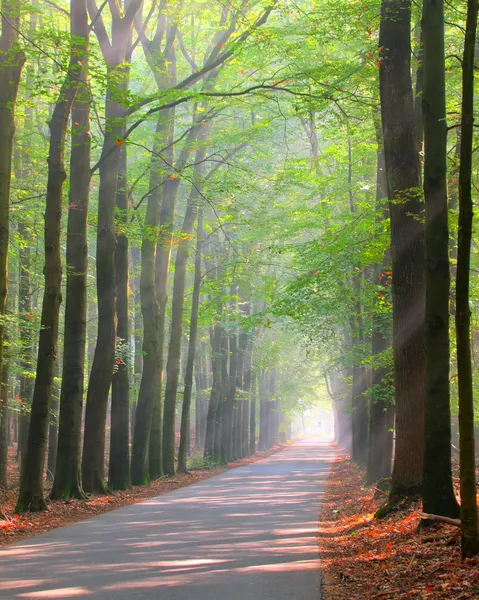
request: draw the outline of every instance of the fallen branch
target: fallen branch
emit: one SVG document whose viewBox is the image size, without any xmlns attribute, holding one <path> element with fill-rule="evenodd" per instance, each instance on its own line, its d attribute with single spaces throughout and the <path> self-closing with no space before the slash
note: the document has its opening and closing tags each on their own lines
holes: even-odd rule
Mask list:
<svg viewBox="0 0 479 600">
<path fill-rule="evenodd" d="M 443 516 L 426 513 L 420 513 L 420 515 L 421 519 L 430 520 L 446 523 L 454 526 L 461 527 L 461 523 L 460 519 L 455 519 Z"/>
<path fill-rule="evenodd" d="M 426 536 L 421 538 L 421 543 L 428 543 L 445 540 L 445 539 L 450 540 L 452 535 L 448 534 L 441 534 L 443 535 L 431 536 Z M 453 535 L 459 534 L 460 536 L 460 530 L 459 530 Z"/>
<path fill-rule="evenodd" d="M 411 567 L 416 557 L 416 553 L 414 553 L 408 565 L 403 574 L 407 573 Z"/>
<path fill-rule="evenodd" d="M 378 488 L 373 486 L 373 489 L 377 492 L 384 495 L 384 496 L 389 497 L 389 494 L 386 492 Z"/>
<path fill-rule="evenodd" d="M 461 533 L 460 529 L 458 529 L 449 540 L 446 545 L 448 546 L 452 546 L 457 540 L 460 537 Z"/>
</svg>

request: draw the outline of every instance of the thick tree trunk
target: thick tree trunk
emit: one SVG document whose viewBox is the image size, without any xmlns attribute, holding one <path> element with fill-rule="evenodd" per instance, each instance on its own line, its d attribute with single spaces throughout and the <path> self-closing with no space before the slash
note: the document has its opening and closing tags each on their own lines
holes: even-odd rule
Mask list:
<svg viewBox="0 0 479 600">
<path fill-rule="evenodd" d="M 178 472 L 186 472 L 187 468 L 186 463 L 186 450 L 190 419 L 190 413 L 193 377 L 195 358 L 198 323 L 198 315 L 202 275 L 201 274 L 201 260 L 203 229 L 203 218 L 202 209 L 198 206 L 197 242 L 196 246 L 195 265 L 194 282 L 191 313 L 187 362 L 184 383 L 184 391 L 181 420 L 180 441 L 178 456 Z M 198 426 L 196 428 L 197 446 L 201 439 L 201 435 Z M 197 414 L 197 422 L 201 422 L 201 417 Z M 197 412 L 200 405 L 197 402 Z"/>
<path fill-rule="evenodd" d="M 447 134 L 445 92 L 444 15 L 443 0 L 424 0 L 422 25 L 423 29 L 423 109 L 425 156 L 424 167 L 424 186 L 426 221 L 426 304 L 425 325 L 426 385 L 423 482 L 422 491 L 424 512 L 452 517 L 459 517 L 459 507 L 453 490 L 451 459 L 451 425 L 449 375 L 450 355 L 449 332 L 449 296 L 450 292 L 448 210 L 446 174 L 447 170 Z"/>
<path fill-rule="evenodd" d="M 106 417 L 109 393 L 114 367 L 117 326 L 115 253 L 116 249 L 115 214 L 121 146 L 123 142 L 124 124 L 123 96 L 126 90 L 129 68 L 125 62 L 134 18 L 141 4 L 141 0 L 130 0 L 125 3 L 125 15 L 121 16 L 117 4 L 110 3 L 112 22 L 111 44 L 108 39 L 102 17 L 94 0 L 88 0 L 88 7 L 107 67 L 107 76 L 105 108 L 105 133 L 99 169 L 100 177 L 98 203 L 96 274 L 98 306 L 98 334 L 88 388 L 85 416 L 85 425 L 82 464 L 82 483 L 85 491 L 104 493 L 106 489 L 104 473 L 105 438 Z"/>
<path fill-rule="evenodd" d="M 121 230 L 128 222 L 127 158 L 125 146 L 121 151 L 117 194 L 116 201 L 118 226 L 117 245 L 115 253 L 115 263 L 117 310 L 117 330 L 118 348 L 115 369 L 112 380 L 109 473 L 108 484 L 110 488 L 120 490 L 129 488 L 130 482 L 129 435 L 129 403 L 130 393 L 129 370 L 131 360 L 129 322 L 129 307 L 128 294 L 129 284 L 128 237 Z"/>
<path fill-rule="evenodd" d="M 416 494 L 420 491 L 422 480 L 424 445 L 424 408 L 425 384 L 424 325 L 425 290 L 424 285 L 424 232 L 420 166 L 417 152 L 410 66 L 411 53 L 410 40 L 411 0 L 382 0 L 379 47 L 381 48 L 380 81 L 381 109 L 391 226 L 394 378 L 396 393 L 396 444 L 391 497 L 392 501 L 402 496 Z"/>
<path fill-rule="evenodd" d="M 162 173 L 159 162 L 155 159 L 152 163 L 150 178 L 150 188 L 151 192 L 148 198 L 147 209 L 145 220 L 145 235 L 142 240 L 141 255 L 140 297 L 143 322 L 143 368 L 139 391 L 136 413 L 131 462 L 131 480 L 134 485 L 143 485 L 150 482 L 148 452 L 155 397 L 158 393 L 159 383 L 159 308 L 155 283 L 156 241 L 160 215 L 160 209 L 163 189 L 162 182 Z M 172 137 L 168 122 L 171 115 L 168 113 L 158 119 L 154 147 L 154 152 L 158 152 Z M 160 461 L 159 465 L 160 469 L 155 474 L 158 478 L 163 474 Z"/>
<path fill-rule="evenodd" d="M 4 317 L 6 305 L 8 286 L 8 254 L 10 229 L 9 220 L 10 195 L 15 119 L 14 111 L 20 79 L 25 57 L 18 45 L 18 29 L 22 2 L 17 0 L 2 0 L 2 32 L 0 38 L 0 129 L 1 133 L 0 146 L 0 372 L 2 374 L 4 337 Z M 8 413 L 6 405 L 0 413 L 0 432 L 7 433 Z M 5 439 L 2 443 L 2 447 L 7 443 Z"/>
<path fill-rule="evenodd" d="M 104 470 L 105 440 L 105 431 L 108 397 L 113 373 L 116 345 L 116 329 L 117 325 L 115 255 L 116 246 L 115 225 L 115 211 L 120 150 L 116 143 L 123 133 L 122 119 L 122 111 L 115 92 L 123 75 L 122 65 L 108 65 L 107 70 L 107 95 L 105 112 L 106 120 L 106 127 L 100 167 L 100 179 L 98 203 L 97 245 L 96 258 L 96 274 L 98 309 L 98 328 L 97 341 L 91 369 L 86 402 L 84 438 L 82 460 L 82 479 L 83 487 L 86 492 L 106 493 Z"/>
<path fill-rule="evenodd" d="M 474 115 L 474 66 L 478 13 L 478 0 L 468 0 L 465 41 L 462 65 L 463 73 L 463 85 L 459 182 L 459 227 L 456 290 L 456 317 L 457 357 L 459 400 L 460 491 L 461 495 L 461 553 L 463 558 L 479 555 L 479 531 L 476 480 L 473 385 L 471 357 L 471 332 L 470 323 L 471 317 L 469 300 L 470 253 L 473 228 L 472 169 L 472 158 Z"/>
<path fill-rule="evenodd" d="M 22 467 L 19 495 L 16 510 L 17 512 L 45 510 L 46 505 L 43 493 L 43 477 L 49 425 L 50 407 L 57 350 L 60 303 L 62 299 L 61 292 L 62 267 L 61 256 L 61 231 L 62 197 L 63 186 L 66 176 L 64 165 L 64 148 L 69 114 L 78 88 L 76 82 L 84 54 L 83 44 L 79 42 L 78 29 L 81 23 L 81 15 L 84 10 L 84 0 L 72 0 L 71 13 L 71 27 L 72 49 L 69 69 L 50 122 L 50 140 L 48 162 L 48 175 L 46 199 L 44 245 L 45 249 L 45 282 L 38 350 L 38 355 L 26 454 Z"/>
<path fill-rule="evenodd" d="M 85 87 L 79 90 L 72 108 L 72 139 L 70 163 L 70 182 L 66 253 L 66 295 L 62 378 L 60 394 L 60 403 L 57 462 L 51 495 L 52 499 L 84 498 L 81 482 L 80 464 L 82 411 L 85 373 L 85 358 L 87 327 L 87 282 L 88 268 L 87 221 L 89 202 L 91 136 L 90 135 L 90 108 L 87 89 L 87 72 L 89 45 L 89 27 L 87 11 L 83 8 L 78 34 L 84 41 L 84 55 L 83 68 L 78 77 L 85 82 Z"/>
</svg>

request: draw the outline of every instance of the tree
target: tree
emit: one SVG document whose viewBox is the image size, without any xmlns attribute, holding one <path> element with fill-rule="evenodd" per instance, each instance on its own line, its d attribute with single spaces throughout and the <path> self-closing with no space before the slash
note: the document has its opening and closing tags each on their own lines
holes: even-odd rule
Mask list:
<svg viewBox="0 0 479 600">
<path fill-rule="evenodd" d="M 64 147 L 70 111 L 78 88 L 76 81 L 84 57 L 82 21 L 82 0 L 72 0 L 70 21 L 71 35 L 71 56 L 68 71 L 50 122 L 50 140 L 48 160 L 48 178 L 46 199 L 44 244 L 45 258 L 44 276 L 45 281 L 36 374 L 33 395 L 26 454 L 22 467 L 19 495 L 16 508 L 17 512 L 45 510 L 46 505 L 43 493 L 43 476 L 53 383 L 55 362 L 58 358 L 57 353 L 59 314 L 61 299 L 61 282 L 62 276 L 61 241 L 62 190 L 66 175 L 64 164 Z"/>
<path fill-rule="evenodd" d="M 105 110 L 105 133 L 99 168 L 100 178 L 98 203 L 97 250 L 96 260 L 98 308 L 98 337 L 91 370 L 86 403 L 82 466 L 82 481 L 84 490 L 88 492 L 105 492 L 104 463 L 105 429 L 108 398 L 113 373 L 116 344 L 116 290 L 115 257 L 116 240 L 115 231 L 115 211 L 121 148 L 123 141 L 125 112 L 122 105 L 125 100 L 127 81 L 126 55 L 129 44 L 129 33 L 143 0 L 132 0 L 126 3 L 123 15 L 117 3 L 110 2 L 112 23 L 111 40 L 108 36 L 102 15 L 94 0 L 88 0 L 88 9 L 107 67 Z"/>
<path fill-rule="evenodd" d="M 394 380 L 396 392 L 396 447 L 392 479 L 391 502 L 400 497 L 419 493 L 422 485 L 424 421 L 425 361 L 424 348 L 424 227 L 422 222 L 423 206 L 421 199 L 421 173 L 417 151 L 410 66 L 411 58 L 410 32 L 411 4 L 409 0 L 382 0 L 379 38 L 380 58 L 379 74 L 382 122 L 391 229 Z"/>
<path fill-rule="evenodd" d="M 447 134 L 445 95 L 444 8 L 442 1 L 424 0 L 422 25 L 423 29 L 423 77 L 422 110 L 424 125 L 424 147 L 425 151 L 424 170 L 425 227 L 426 289 L 425 329 L 426 379 L 424 469 L 422 491 L 424 512 L 454 517 L 459 516 L 459 507 L 453 491 L 451 460 L 451 427 L 449 377 L 450 351 L 449 338 L 449 305 L 450 289 L 448 208 L 446 176 Z"/>
<path fill-rule="evenodd" d="M 201 255 L 203 232 L 203 215 L 202 206 L 197 206 L 197 238 L 195 258 L 194 284 L 192 301 L 189 336 L 187 362 L 185 372 L 183 402 L 181 416 L 180 439 L 180 444 L 178 454 L 178 472 L 187 472 L 187 466 L 186 462 L 188 439 L 190 428 L 190 413 L 193 377 L 194 366 L 196 351 L 198 323 L 198 311 L 200 302 L 201 280 L 202 276 L 201 271 Z M 197 444 L 200 437 L 197 425 L 196 431 L 197 439 Z M 198 395 L 198 384 L 195 391 Z"/>
<path fill-rule="evenodd" d="M 60 400 L 57 465 L 51 495 L 52 499 L 84 498 L 81 482 L 80 462 L 81 442 L 81 427 L 84 385 L 87 307 L 87 285 L 88 257 L 87 222 L 89 202 L 90 170 L 90 106 L 88 84 L 89 25 L 86 2 L 80 2 L 78 6 L 76 18 L 78 22 L 76 34 L 83 43 L 82 52 L 83 56 L 82 67 L 78 74 L 78 91 L 72 107 L 72 141 L 70 161 L 70 187 L 67 232 L 66 263 L 66 292 L 63 361 Z"/>
<path fill-rule="evenodd" d="M 0 39 L 0 129 L 2 133 L 0 145 L 0 373 L 3 373 L 3 352 L 5 329 L 5 311 L 8 287 L 8 252 L 10 229 L 10 195 L 13 147 L 15 126 L 15 115 L 14 111 L 22 69 L 26 58 L 18 43 L 18 30 L 22 3 L 15 0 L 2 0 L 1 34 Z M 3 440 L 0 446 L 0 464 L 6 465 L 6 435 L 8 419 L 8 410 L 5 402 L 0 413 L 0 436 Z M 0 485 L 6 485 L 6 470 L 0 476 Z"/>
<path fill-rule="evenodd" d="M 456 288 L 456 312 L 457 358 L 459 395 L 460 475 L 461 510 L 461 553 L 464 558 L 479 555 L 479 535 L 476 481 L 473 392 L 472 377 L 470 330 L 471 316 L 469 302 L 470 254 L 473 225 L 472 176 L 472 157 L 474 114 L 474 85 L 475 53 L 478 11 L 478 1 L 469 0 L 468 5 L 462 68 L 462 96 L 461 137 L 459 179 L 459 225 Z"/>
</svg>

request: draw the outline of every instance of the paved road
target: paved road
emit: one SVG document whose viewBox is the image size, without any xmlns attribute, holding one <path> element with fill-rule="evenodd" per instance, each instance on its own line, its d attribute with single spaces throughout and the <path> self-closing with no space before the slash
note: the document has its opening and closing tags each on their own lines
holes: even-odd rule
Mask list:
<svg viewBox="0 0 479 600">
<path fill-rule="evenodd" d="M 320 600 L 320 579 L 316 532 L 321 499 L 332 453 L 327 444 L 314 441 L 298 443 L 266 459 L 148 501 L 120 509 L 7 547 L 0 551 L 0 598 L 50 599 L 85 598 L 125 600 L 149 599 L 164 600 Z"/>
</svg>

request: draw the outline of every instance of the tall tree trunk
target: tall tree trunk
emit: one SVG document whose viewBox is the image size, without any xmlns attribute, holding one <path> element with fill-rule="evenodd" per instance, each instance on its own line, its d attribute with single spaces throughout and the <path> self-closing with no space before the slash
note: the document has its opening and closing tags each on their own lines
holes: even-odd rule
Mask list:
<svg viewBox="0 0 479 600">
<path fill-rule="evenodd" d="M 85 414 L 85 424 L 82 461 L 82 480 L 84 491 L 104 493 L 106 489 L 104 473 L 105 429 L 108 398 L 115 360 L 117 319 L 116 312 L 116 289 L 115 256 L 116 243 L 115 230 L 115 208 L 120 148 L 111 149 L 120 138 L 123 128 L 121 123 L 122 111 L 115 93 L 118 80 L 123 75 L 121 66 L 108 65 L 107 73 L 106 127 L 100 169 L 100 180 L 98 204 L 97 244 L 96 259 L 96 273 L 98 308 L 98 335 L 89 380 Z"/>
<path fill-rule="evenodd" d="M 43 477 L 55 364 L 57 357 L 57 351 L 62 272 L 61 253 L 61 231 L 62 197 L 63 186 L 66 176 L 64 165 L 64 147 L 69 115 L 78 87 L 76 83 L 84 55 L 84 45 L 79 40 L 83 31 L 79 28 L 85 0 L 71 0 L 71 32 L 72 48 L 69 68 L 50 122 L 50 140 L 48 162 L 48 175 L 46 199 L 44 245 L 45 249 L 45 265 L 44 270 L 45 280 L 37 363 L 26 455 L 22 465 L 20 488 L 16 512 L 45 510 L 46 505 L 43 493 Z"/>
<path fill-rule="evenodd" d="M 95 20 L 94 28 L 107 64 L 107 90 L 105 104 L 105 134 L 99 168 L 100 175 L 98 207 L 96 274 L 98 306 L 98 334 L 87 393 L 82 464 L 82 482 L 85 491 L 105 493 L 106 489 L 104 473 L 105 431 L 108 398 L 114 367 L 117 326 L 115 253 L 116 247 L 115 214 L 121 146 L 123 141 L 124 121 L 123 97 L 126 87 L 128 68 L 125 62 L 133 21 L 143 0 L 130 0 L 126 3 L 124 16 L 121 16 L 117 3 L 109 3 L 112 14 L 112 39 L 109 43 L 101 14 L 97 11 L 95 0 L 88 0 L 89 16 Z"/>
<path fill-rule="evenodd" d="M 212 372 L 213 378 L 207 414 L 207 418 L 205 440 L 204 456 L 219 462 L 220 458 L 216 452 L 217 444 L 216 436 L 217 430 L 217 422 L 219 418 L 221 390 L 221 341 L 222 329 L 218 322 L 210 331 Z"/>
<path fill-rule="evenodd" d="M 234 406 L 235 402 L 236 388 L 237 350 L 237 337 L 235 331 L 227 337 L 224 337 L 223 354 L 222 358 L 225 366 L 223 370 L 224 396 L 225 400 L 222 406 L 223 410 L 222 417 L 222 448 L 223 462 L 227 463 L 234 459 L 233 451 L 234 447 L 233 442 Z M 229 372 L 227 365 L 229 356 Z"/>
<path fill-rule="evenodd" d="M 389 382 L 391 374 L 391 369 L 385 365 L 385 354 L 391 346 L 391 329 L 390 316 L 379 310 L 375 312 L 372 328 L 372 348 L 373 366 L 371 390 L 369 446 L 366 480 L 371 483 L 383 478 L 390 477 L 392 465 L 394 413 Z M 376 201 L 377 219 L 382 221 L 388 218 L 387 210 L 382 207 L 382 201 L 387 195 L 387 188 L 385 174 L 384 155 L 381 136 L 378 130 Z M 388 251 L 381 264 L 375 265 L 374 276 L 377 292 L 375 303 L 379 308 L 384 299 L 389 297 L 389 279 L 386 272 L 389 265 L 390 256 Z"/>
<path fill-rule="evenodd" d="M 187 362 L 184 383 L 184 391 L 181 420 L 180 441 L 178 456 L 178 472 L 186 472 L 187 468 L 186 463 L 186 450 L 190 419 L 190 411 L 196 346 L 198 323 L 198 315 L 202 275 L 201 274 L 201 260 L 203 229 L 203 215 L 201 207 L 198 207 L 197 242 L 196 246 L 195 265 L 194 282 L 190 323 L 188 351 Z M 197 445 L 198 443 L 199 433 L 196 427 Z"/>
<path fill-rule="evenodd" d="M 426 382 L 423 485 L 422 490 L 424 512 L 454 517 L 459 516 L 459 507 L 454 494 L 451 461 L 451 423 L 449 377 L 450 355 L 449 332 L 449 297 L 450 291 L 448 209 L 446 176 L 447 170 L 447 136 L 445 88 L 444 17 L 444 5 L 442 0 L 424 0 L 422 25 L 424 46 L 423 55 L 423 108 L 425 155 L 424 166 L 424 186 L 426 221 L 425 251 L 426 261 L 426 303 L 425 326 Z"/>
<path fill-rule="evenodd" d="M 416 494 L 420 491 L 422 480 L 424 445 L 424 407 L 425 385 L 424 326 L 425 291 L 424 286 L 424 239 L 423 210 L 420 188 L 421 183 L 420 166 L 417 152 L 410 64 L 411 55 L 410 38 L 411 5 L 410 0 L 382 0 L 379 45 L 381 51 L 380 74 L 380 89 L 382 120 L 391 227 L 394 380 L 396 392 L 396 446 L 392 480 L 391 502 L 402 496 Z"/>
<path fill-rule="evenodd" d="M 60 390 L 59 383 L 60 367 L 58 359 L 55 363 L 53 387 L 51 399 L 50 414 L 48 437 L 47 477 L 48 481 L 53 481 L 56 468 L 57 456 L 58 434 L 59 401 L 59 394 Z"/>
<path fill-rule="evenodd" d="M 29 419 L 33 390 L 33 381 L 30 374 L 33 369 L 34 359 L 32 328 L 29 322 L 32 314 L 31 283 L 30 271 L 31 267 L 31 240 L 28 230 L 23 222 L 19 220 L 18 227 L 18 234 L 21 239 L 19 254 L 19 295 L 18 308 L 21 321 L 19 334 L 20 340 L 20 359 L 19 364 L 20 368 L 19 387 L 20 406 L 19 421 L 19 435 L 17 451 L 17 456 L 20 463 L 26 451 L 26 442 L 28 433 Z"/>
<path fill-rule="evenodd" d="M 162 430 L 161 376 L 163 367 L 160 353 L 160 308 L 156 277 L 157 247 L 161 210 L 165 193 L 166 172 L 163 161 L 172 166 L 174 158 L 174 108 L 166 111 L 158 119 L 153 153 L 150 170 L 150 184 L 144 233 L 141 250 L 141 268 L 140 289 L 141 309 L 143 317 L 143 370 L 139 390 L 133 439 L 131 474 L 133 484 L 144 484 L 163 475 L 161 434 Z M 155 36 L 151 40 L 146 36 L 144 24 L 138 18 L 136 27 L 149 65 L 159 91 L 164 91 L 176 83 L 176 64 L 174 46 L 177 28 L 177 21 L 160 11 Z M 162 160 L 158 158 L 162 150 Z M 165 42 L 162 49 L 163 38 Z"/>
<path fill-rule="evenodd" d="M 145 234 L 142 240 L 141 253 L 140 297 L 143 320 L 143 368 L 139 391 L 136 413 L 131 462 L 131 480 L 134 485 L 143 485 L 150 482 L 148 452 L 155 397 L 158 393 L 159 379 L 159 325 L 158 321 L 159 309 L 155 283 L 156 242 L 159 223 L 160 210 L 163 187 L 162 182 L 162 173 L 159 159 L 152 162 L 149 187 L 151 191 L 148 200 L 145 221 Z M 158 118 L 153 152 L 157 153 L 172 137 L 169 126 L 169 120 L 170 116 L 169 112 L 164 116 Z M 160 461 L 160 471 L 155 474 L 159 477 L 163 474 Z"/>
<path fill-rule="evenodd" d="M 7 475 L 8 459 L 9 431 L 8 391 L 9 371 L 8 361 L 4 360 L 2 369 L 0 389 L 0 445 L 0 492 L 7 489 L 8 485 Z"/>
<path fill-rule="evenodd" d="M 470 255 L 473 221 L 472 178 L 472 160 L 474 113 L 474 65 L 478 12 L 478 0 L 468 0 L 465 40 L 462 67 L 463 71 L 462 92 L 461 142 L 459 180 L 459 224 L 456 293 L 456 319 L 458 384 L 459 394 L 459 432 L 460 466 L 461 522 L 461 553 L 463 558 L 479 555 L 479 534 L 476 480 L 473 389 L 471 354 L 471 338 L 469 295 Z"/>
<path fill-rule="evenodd" d="M 195 162 L 195 180 L 188 199 L 186 211 L 181 230 L 179 244 L 175 261 L 175 269 L 172 298 L 172 315 L 170 339 L 166 369 L 166 379 L 163 430 L 163 472 L 168 475 L 175 474 L 175 442 L 176 402 L 178 386 L 183 328 L 184 297 L 186 276 L 186 269 L 189 253 L 190 239 L 196 217 L 201 191 L 204 168 L 205 148 L 201 147 L 196 153 Z M 186 450 L 187 436 L 189 424 L 189 406 L 188 408 L 188 418 L 184 425 L 183 449 Z M 200 142 L 204 141 L 205 134 L 202 135 Z"/>
<path fill-rule="evenodd" d="M 87 222 L 89 202 L 91 137 L 90 132 L 90 108 L 88 92 L 89 25 L 85 2 L 78 16 L 79 21 L 77 34 L 83 41 L 83 67 L 77 77 L 85 84 L 79 90 L 72 108 L 72 138 L 70 162 L 70 181 L 66 252 L 66 293 L 62 379 L 61 383 L 58 440 L 58 453 L 51 498 L 55 499 L 84 498 L 81 482 L 80 463 L 82 414 L 85 375 L 85 356 L 87 333 L 87 291 L 88 257 Z"/>
<path fill-rule="evenodd" d="M 14 134 L 15 130 L 14 111 L 21 74 L 25 59 L 25 55 L 18 45 L 18 30 L 20 19 L 20 11 L 22 2 L 18 0 L 1 0 L 2 14 L 1 20 L 2 28 L 0 39 L 0 129 L 2 133 L 0 143 L 0 373 L 2 373 L 3 358 L 4 320 L 8 288 L 8 255 L 10 226 L 9 221 L 10 193 Z M 6 403 L 0 414 L 0 431 L 7 432 L 8 412 Z"/>
<path fill-rule="evenodd" d="M 118 186 L 116 200 L 118 226 L 117 245 L 115 253 L 115 265 L 117 308 L 117 335 L 119 351 L 117 354 L 115 371 L 112 378 L 109 475 L 108 484 L 111 489 L 125 489 L 130 486 L 129 433 L 129 372 L 131 357 L 130 346 L 128 289 L 129 285 L 128 256 L 128 239 L 126 234 L 120 230 L 127 225 L 128 217 L 127 162 L 126 147 L 121 150 Z"/>
<path fill-rule="evenodd" d="M 259 431 L 258 450 L 261 451 L 267 449 L 268 439 L 268 416 L 267 412 L 268 398 L 267 375 L 263 370 L 259 377 Z"/>
<path fill-rule="evenodd" d="M 258 376 L 255 372 L 252 376 L 251 387 L 250 410 L 249 435 L 249 454 L 253 456 L 256 452 L 256 408 L 257 402 Z"/>
</svg>

